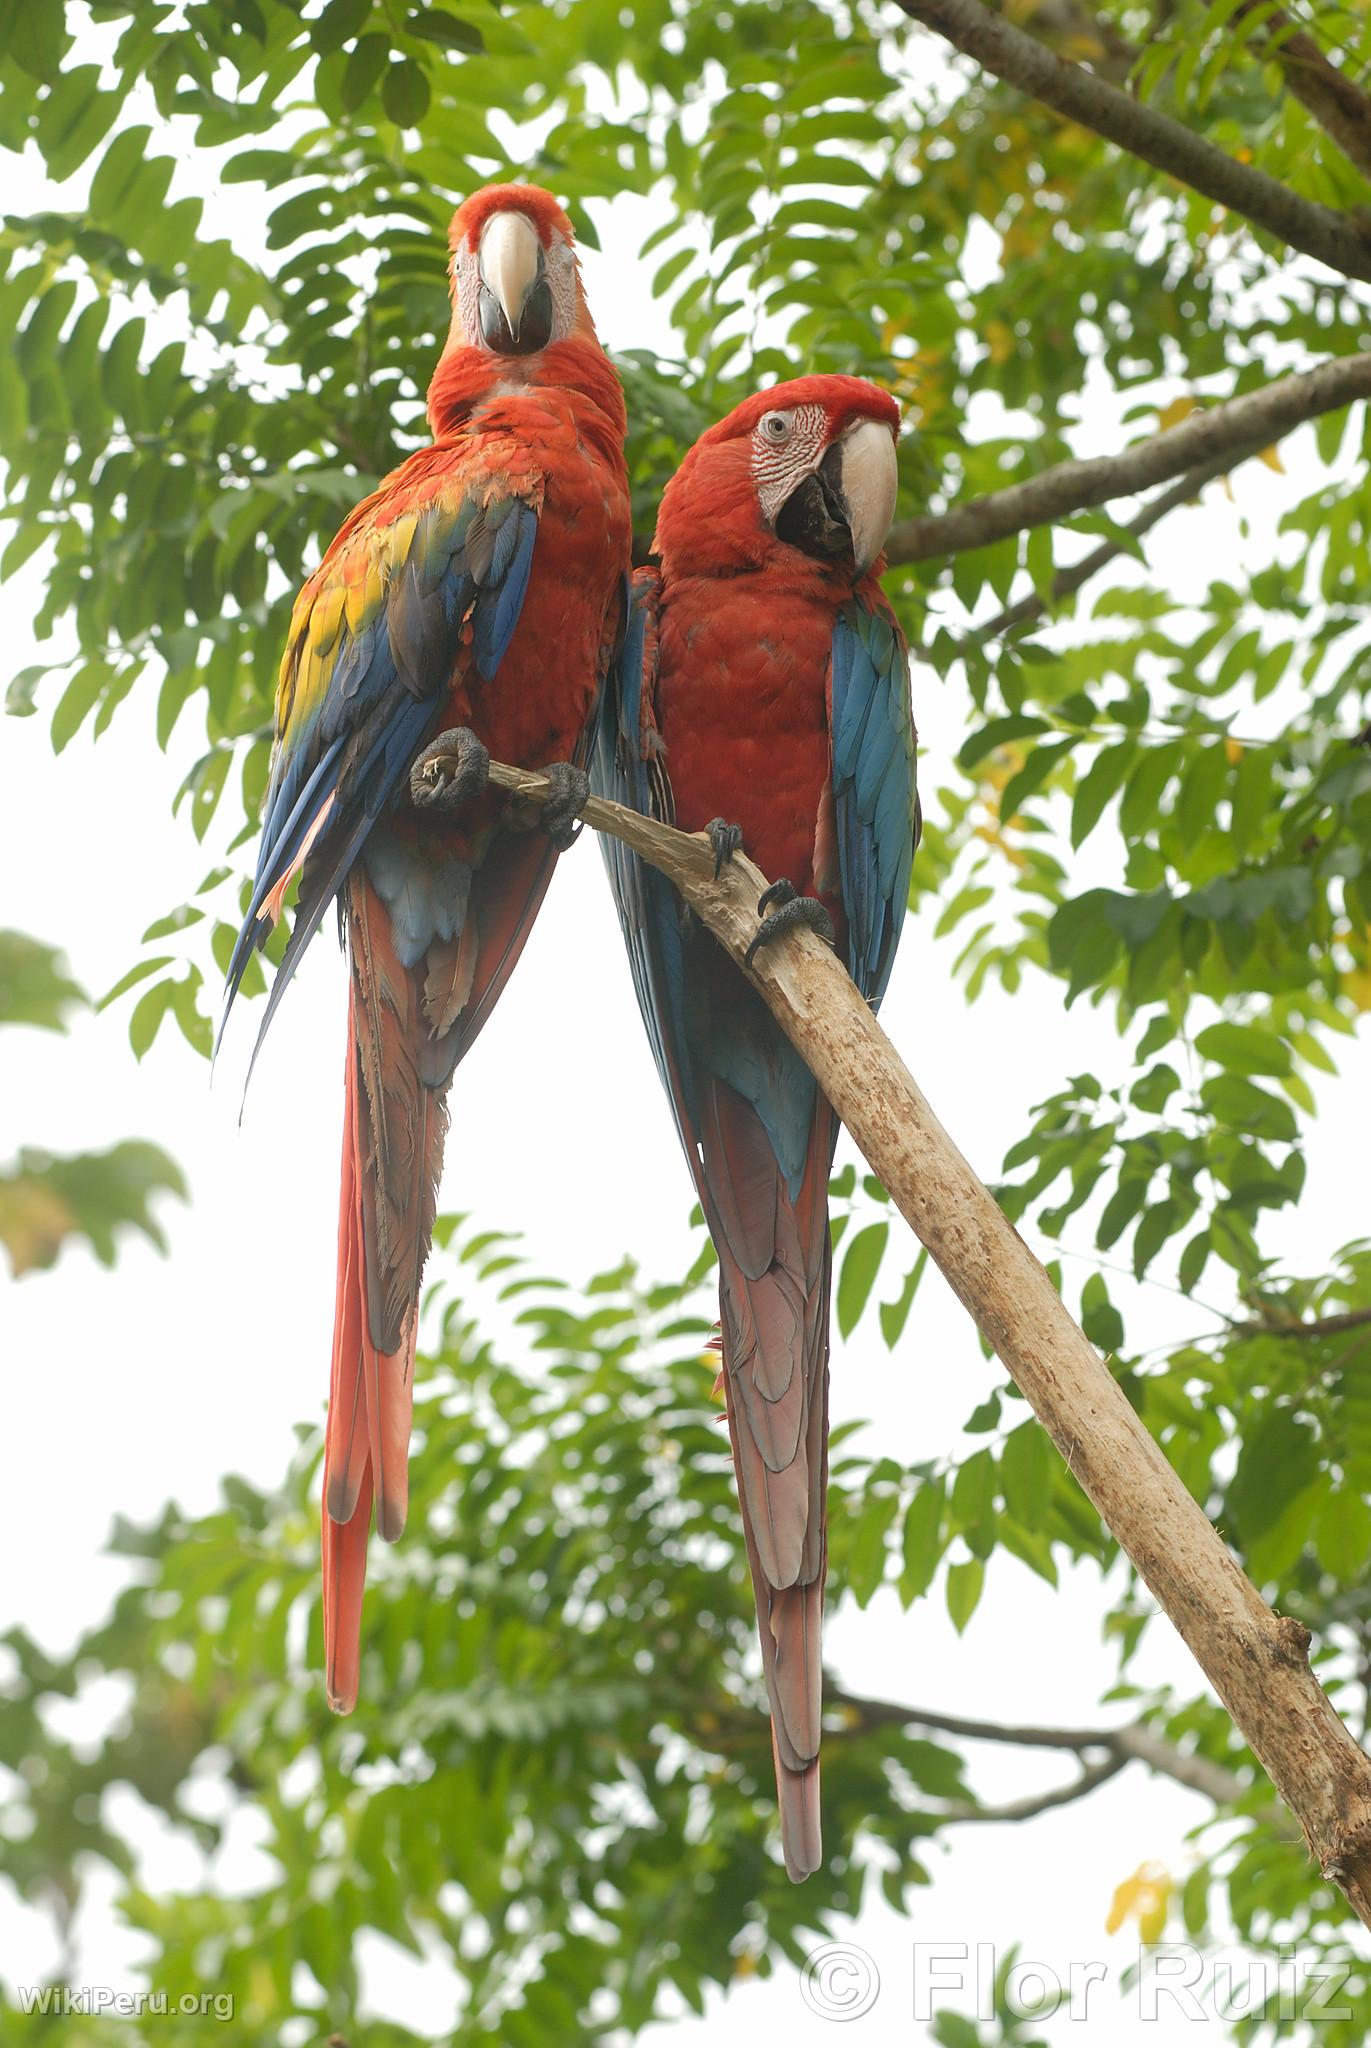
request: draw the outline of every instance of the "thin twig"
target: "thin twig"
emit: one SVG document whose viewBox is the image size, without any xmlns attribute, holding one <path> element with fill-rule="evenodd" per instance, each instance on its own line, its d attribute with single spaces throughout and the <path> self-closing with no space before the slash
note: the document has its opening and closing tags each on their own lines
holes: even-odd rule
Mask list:
<svg viewBox="0 0 1371 2048">
<path fill-rule="evenodd" d="M 1214 1760 L 1179 1750 L 1143 1721 L 1114 1728 L 1077 1728 L 993 1722 L 859 1696 L 829 1688 L 826 1703 L 861 1726 L 912 1725 L 971 1741 L 1068 1751 L 1084 1760 L 1101 1750 L 1116 1759 L 1120 1767 L 1134 1760 L 1222 1806 L 1235 1804 L 1251 1792 L 1251 1782 Z"/>
<path fill-rule="evenodd" d="M 1131 97 L 1079 65 L 1064 60 L 976 0 L 898 0 L 904 14 L 936 32 L 992 74 L 1263 229 L 1288 248 L 1301 251 L 1348 277 L 1371 281 L 1371 235 L 1364 221 L 1299 196 L 1264 172 L 1239 161 L 1167 115 Z"/>
<path fill-rule="evenodd" d="M 1230 1339 L 1249 1339 L 1263 1337 L 1293 1338 L 1316 1340 L 1371 1326 L 1371 1307 L 1306 1321 L 1293 1317 L 1287 1320 L 1273 1317 L 1260 1318 L 1234 1325 L 1228 1333 Z"/>
<path fill-rule="evenodd" d="M 971 1823 L 1022 1823 L 1087 1796 L 1126 1769 L 1128 1758 L 1111 1754 L 1083 1768 L 1075 1779 L 1063 1786 L 996 1805 L 984 1805 L 970 1801 L 945 1802 L 934 1810 L 933 1817 L 940 1825 Z"/>
<path fill-rule="evenodd" d="M 1047 593 L 1032 593 L 1008 607 L 963 637 L 961 644 L 979 646 L 1013 632 L 1061 605 L 1108 564 L 1129 551 L 1122 540 L 1106 540 L 1077 562 L 1057 572 Z M 1219 457 L 1205 467 L 1191 473 L 1147 503 L 1141 512 L 1122 529 L 1134 539 L 1140 539 L 1172 511 L 1195 500 L 1205 485 L 1225 475 L 1230 468 L 1258 450 L 1251 448 L 1233 457 Z"/>
</svg>

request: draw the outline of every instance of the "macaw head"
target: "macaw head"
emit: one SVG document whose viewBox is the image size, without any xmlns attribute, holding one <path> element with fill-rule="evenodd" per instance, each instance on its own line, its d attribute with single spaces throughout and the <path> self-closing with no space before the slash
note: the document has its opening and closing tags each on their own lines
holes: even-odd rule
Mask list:
<svg viewBox="0 0 1371 2048">
<path fill-rule="evenodd" d="M 858 580 L 876 565 L 888 532 L 896 500 L 899 409 L 891 395 L 860 379 L 838 375 L 810 375 L 754 394 L 698 440 L 663 494 L 654 549 L 676 572 L 713 573 L 739 566 L 780 566 L 789 550 Z"/>
<path fill-rule="evenodd" d="M 456 211 L 450 227 L 452 320 L 447 349 L 469 348 L 495 358 L 529 358 L 552 344 L 573 338 L 595 339 L 580 280 L 571 223 L 552 195 L 530 185 L 497 185 L 477 191 Z"/>
</svg>

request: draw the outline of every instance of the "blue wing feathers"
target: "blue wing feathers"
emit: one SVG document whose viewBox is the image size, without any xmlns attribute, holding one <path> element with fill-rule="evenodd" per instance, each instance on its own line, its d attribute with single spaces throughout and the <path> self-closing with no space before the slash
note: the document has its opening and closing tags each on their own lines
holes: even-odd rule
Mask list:
<svg viewBox="0 0 1371 2048">
<path fill-rule="evenodd" d="M 907 662 L 901 641 L 887 618 L 856 601 L 835 620 L 832 650 L 833 779 L 842 894 L 849 927 L 849 969 L 865 996 L 877 1003 L 888 980 L 908 891 L 914 836 L 914 745 Z"/>
<path fill-rule="evenodd" d="M 914 770 L 907 662 L 902 643 L 887 619 L 855 602 L 837 616 L 832 639 L 832 730 L 833 786 L 841 889 L 849 930 L 849 968 L 864 995 L 876 1002 L 886 986 L 906 903 L 913 849 Z M 793 1200 L 798 1199 L 812 1131 L 815 1084 L 801 1058 L 765 1011 L 743 1000 L 726 1018 L 687 998 L 685 937 L 680 908 L 670 884 L 618 841 L 602 834 L 601 846 L 617 904 L 639 1005 L 685 1147 L 694 1167 L 700 1130 L 697 1075 L 712 1073 L 749 1101 L 761 1122 Z M 603 699 L 590 775 L 596 791 L 647 815 L 664 815 L 662 768 L 645 742 L 656 684 L 653 621 L 656 579 L 646 571 L 636 579 L 623 649 Z"/>
<path fill-rule="evenodd" d="M 289 870 L 331 788 L 335 798 L 322 843 L 310 853 L 294 930 L 272 990 L 258 1043 L 324 910 L 343 884 L 376 820 L 399 789 L 436 718 L 459 659 L 463 626 L 470 621 L 474 663 L 484 680 L 493 678 L 513 638 L 526 594 L 538 526 L 537 512 L 523 499 L 509 498 L 482 505 L 468 496 L 455 507 L 439 498 L 419 513 L 405 558 L 384 588 L 380 611 L 354 629 L 344 619 L 321 653 L 301 647 L 298 662 L 328 662 L 322 686 L 305 676 L 304 702 L 292 704 L 274 764 L 252 897 L 235 945 L 227 978 L 225 1020 L 254 947 L 264 943 L 270 927 L 257 916 L 270 892 Z M 321 687 L 318 703 L 307 701 Z"/>
<path fill-rule="evenodd" d="M 494 604 L 478 605 L 474 627 L 473 648 L 478 670 L 487 682 L 492 679 L 506 651 L 521 612 L 530 574 L 538 517 L 523 502 L 513 501 L 514 511 L 502 522 L 491 564 L 487 586 L 495 588 Z"/>
<path fill-rule="evenodd" d="M 610 834 L 600 834 L 600 844 L 619 915 L 635 989 L 657 1067 L 672 1104 L 684 1146 L 692 1153 L 697 1116 L 685 1014 L 684 954 L 680 907 L 666 879 Z M 655 598 L 655 579 L 645 574 L 631 585 L 623 645 L 603 696 L 589 768 L 595 792 L 646 815 L 660 815 L 663 806 L 654 793 L 644 737 L 644 703 L 655 687 L 654 658 L 648 630 Z"/>
<path fill-rule="evenodd" d="M 267 816 L 252 894 L 227 970 L 228 989 L 236 992 L 256 942 L 254 936 L 258 911 L 270 891 L 288 869 L 297 854 L 343 744 L 340 737 L 326 751 L 296 799 L 287 819 L 278 826 L 277 815 L 289 798 L 290 786 L 284 786 Z"/>
</svg>

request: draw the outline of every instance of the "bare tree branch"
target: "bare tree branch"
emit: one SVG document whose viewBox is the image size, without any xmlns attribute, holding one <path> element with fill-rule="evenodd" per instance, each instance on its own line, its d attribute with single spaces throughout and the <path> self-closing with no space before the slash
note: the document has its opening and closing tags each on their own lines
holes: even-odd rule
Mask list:
<svg viewBox="0 0 1371 2048">
<path fill-rule="evenodd" d="M 1108 539 L 1077 562 L 1055 574 L 1048 594 L 1034 593 L 1016 602 L 964 637 L 962 645 L 983 645 L 993 639 L 1002 637 L 1060 605 L 1111 562 L 1128 551 L 1122 541 Z M 1219 458 L 1200 470 L 1183 477 L 1180 482 L 1151 500 L 1135 518 L 1127 522 L 1123 530 L 1138 540 L 1173 510 L 1195 500 L 1206 483 L 1217 480 L 1246 455 Z M 1259 452 L 1249 448 L 1247 455 Z"/>
<path fill-rule="evenodd" d="M 811 932 L 801 929 L 744 964 L 767 879 L 740 853 L 717 874 L 708 837 L 683 833 L 593 796 L 581 810 L 585 822 L 622 840 L 667 876 L 769 1006 L 901 1211 L 1030 1403 L 1086 1494 L 1192 1652 L 1242 1734 L 1298 1819 L 1323 1876 L 1340 1886 L 1361 1920 L 1371 1928 L 1371 1762 L 1338 1716 L 1310 1667 L 1308 1628 L 1267 1608 L 1067 1310 L 1046 1273 L 947 1135 L 836 955 Z M 546 777 L 492 762 L 490 780 L 529 802 L 546 802 L 552 789 Z"/>
<path fill-rule="evenodd" d="M 1268 15 L 1257 38 L 1279 67 L 1291 94 L 1300 101 L 1358 171 L 1371 179 L 1371 101 L 1354 81 L 1334 65 L 1312 36 L 1297 28 L 1288 14 L 1280 8 Z M 1261 0 L 1242 0 L 1234 19 L 1240 19 L 1252 13 Z"/>
<path fill-rule="evenodd" d="M 1211 1800 L 1216 1806 L 1234 1805 L 1252 1790 L 1251 1782 L 1218 1762 L 1178 1749 L 1141 1721 L 1114 1728 L 1049 1727 L 992 1722 L 862 1697 L 829 1688 L 826 1702 L 863 1726 L 913 1725 L 966 1740 L 1069 1751 L 1083 1759 L 1101 1750 L 1114 1759 L 1119 1769 L 1134 1760 Z"/>
<path fill-rule="evenodd" d="M 1313 370 L 1284 377 L 1257 390 L 1198 411 L 1177 426 L 1130 446 L 1119 455 L 1067 461 L 1016 485 L 938 514 L 901 522 L 892 528 L 886 552 L 890 566 L 983 547 L 1018 531 L 1052 522 L 1192 472 L 1227 464 L 1272 443 L 1306 421 L 1371 396 L 1371 352 L 1331 359 Z"/>
<path fill-rule="evenodd" d="M 846 1714 L 864 1726 L 901 1725 L 912 1724 L 966 1740 L 985 1741 L 1013 1746 L 1071 1751 L 1079 1755 L 1111 1744 L 1111 1730 L 994 1722 L 857 1695 L 827 1687 L 826 1705 Z"/>
<path fill-rule="evenodd" d="M 1074 59 L 1087 65 L 1092 72 L 1124 87 L 1139 51 L 1114 24 L 1079 0 L 1039 0 L 1024 24 L 1033 37 L 1056 51 L 1063 43 L 1072 47 Z"/>
<path fill-rule="evenodd" d="M 1305 1321 L 1293 1317 L 1287 1320 L 1273 1316 L 1260 1318 L 1236 1325 L 1228 1332 L 1229 1339 L 1246 1339 L 1267 1336 L 1316 1340 L 1371 1326 L 1371 1307 Z"/>
<path fill-rule="evenodd" d="M 985 1823 L 1020 1823 L 1085 1797 L 1126 1769 L 1128 1758 L 1110 1753 L 1094 1764 L 1084 1766 L 1076 1778 L 1063 1786 L 996 1805 L 984 1805 L 970 1801 L 945 1802 L 935 1809 L 934 1816 L 940 1824 Z"/>
<path fill-rule="evenodd" d="M 1300 197 L 1264 172 L 1240 162 L 1168 116 L 1132 98 L 1079 65 L 1063 60 L 976 0 L 898 0 L 904 14 L 935 31 L 996 76 L 1260 227 L 1290 248 L 1302 251 L 1349 277 L 1371 280 L 1371 231 L 1358 219 Z"/>
</svg>

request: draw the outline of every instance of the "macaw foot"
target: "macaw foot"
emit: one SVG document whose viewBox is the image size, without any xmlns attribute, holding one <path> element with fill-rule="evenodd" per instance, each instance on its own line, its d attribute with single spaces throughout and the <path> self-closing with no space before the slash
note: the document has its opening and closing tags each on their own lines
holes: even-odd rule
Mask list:
<svg viewBox="0 0 1371 2048">
<path fill-rule="evenodd" d="M 541 808 L 539 823 L 558 851 L 565 851 L 579 838 L 582 828 L 580 814 L 590 794 L 589 778 L 583 770 L 567 762 L 554 762 L 541 770 L 551 786 L 551 793 Z"/>
<path fill-rule="evenodd" d="M 490 758 L 487 749 L 468 728 L 453 728 L 440 735 L 429 744 L 414 762 L 410 774 L 410 799 L 416 809 L 433 814 L 448 814 L 468 806 L 488 785 Z"/>
<path fill-rule="evenodd" d="M 800 895 L 788 879 L 782 878 L 771 885 L 759 900 L 758 914 L 762 921 L 745 954 L 745 964 L 750 967 L 757 951 L 785 933 L 805 925 L 830 945 L 836 944 L 836 932 L 828 911 L 819 899 Z M 768 907 L 773 904 L 780 906 L 767 916 Z"/>
<path fill-rule="evenodd" d="M 717 881 L 724 864 L 732 859 L 742 846 L 743 836 L 741 827 L 716 817 L 704 828 L 714 855 L 714 874 Z"/>
</svg>

